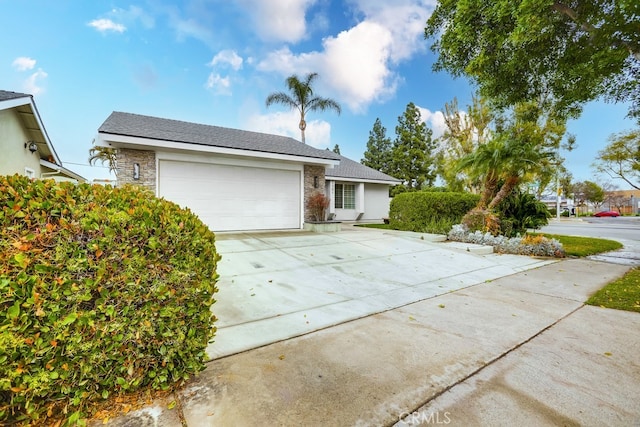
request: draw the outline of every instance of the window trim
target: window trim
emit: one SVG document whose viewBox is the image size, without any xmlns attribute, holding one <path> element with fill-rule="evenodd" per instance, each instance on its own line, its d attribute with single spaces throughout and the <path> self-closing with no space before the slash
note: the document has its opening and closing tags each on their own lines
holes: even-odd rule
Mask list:
<svg viewBox="0 0 640 427">
<path fill-rule="evenodd" d="M 356 184 L 344 183 L 336 183 L 334 192 L 335 196 L 334 205 L 335 209 L 339 209 L 356 210 Z"/>
</svg>

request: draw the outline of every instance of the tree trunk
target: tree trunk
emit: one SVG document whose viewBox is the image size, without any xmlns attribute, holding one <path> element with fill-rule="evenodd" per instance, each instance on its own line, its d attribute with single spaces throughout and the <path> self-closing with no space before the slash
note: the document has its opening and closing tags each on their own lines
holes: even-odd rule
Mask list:
<svg viewBox="0 0 640 427">
<path fill-rule="evenodd" d="M 488 206 L 488 210 L 492 211 L 500 202 L 506 198 L 517 185 L 521 179 L 517 176 L 510 176 L 505 182 L 500 189 L 496 195 L 491 201 Z"/>
<path fill-rule="evenodd" d="M 306 124 L 305 117 L 304 113 L 301 113 L 301 118 L 299 124 L 299 128 L 301 131 L 301 141 L 304 145 L 306 143 L 305 140 L 305 134 Z"/>
<path fill-rule="evenodd" d="M 478 203 L 477 208 L 481 210 L 485 210 L 488 204 L 493 197 L 496 189 L 497 183 L 497 178 L 492 176 L 490 177 L 486 177 L 484 183 L 484 188 L 481 193 L 481 197 Z"/>
</svg>

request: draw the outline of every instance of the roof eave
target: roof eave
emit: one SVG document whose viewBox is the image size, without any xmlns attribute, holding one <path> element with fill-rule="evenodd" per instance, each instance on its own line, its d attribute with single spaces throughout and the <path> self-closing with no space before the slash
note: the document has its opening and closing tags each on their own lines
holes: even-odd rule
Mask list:
<svg viewBox="0 0 640 427">
<path fill-rule="evenodd" d="M 41 165 L 48 168 L 58 172 L 68 177 L 76 180 L 80 182 L 85 182 L 87 181 L 84 177 L 62 166 L 55 164 L 41 158 L 40 163 Z"/>
<path fill-rule="evenodd" d="M 96 145 L 105 147 L 150 150 L 165 149 L 192 152 L 203 152 L 213 154 L 218 154 L 242 157 L 249 157 L 290 161 L 300 163 L 321 165 L 330 167 L 339 165 L 339 160 L 326 158 L 321 158 L 299 155 L 275 153 L 260 151 L 256 151 L 198 144 L 162 140 L 147 138 L 116 134 L 105 132 L 98 132 L 96 139 Z"/>
<path fill-rule="evenodd" d="M 13 108 L 20 106 L 26 105 L 31 103 L 31 97 L 29 96 L 20 96 L 22 97 L 13 98 L 0 101 L 0 110 L 3 110 Z"/>
<path fill-rule="evenodd" d="M 56 164 L 62 164 L 50 140 L 40 116 L 39 112 L 31 95 L 28 95 L 10 99 L 4 101 L 0 101 L 0 110 L 13 108 L 28 105 L 38 125 L 39 131 L 42 135 L 45 142 Z"/>
</svg>

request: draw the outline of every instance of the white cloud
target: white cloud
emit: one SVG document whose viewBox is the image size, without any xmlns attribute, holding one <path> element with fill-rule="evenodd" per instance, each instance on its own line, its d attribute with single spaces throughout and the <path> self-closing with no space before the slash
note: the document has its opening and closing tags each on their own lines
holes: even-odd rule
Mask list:
<svg viewBox="0 0 640 427">
<path fill-rule="evenodd" d="M 391 39 L 389 31 L 380 25 L 369 22 L 363 22 L 349 30 L 341 32 L 338 36 L 326 38 L 323 42 L 324 52 L 314 52 L 295 55 L 286 47 L 270 53 L 257 67 L 264 71 L 277 71 L 285 75 L 293 73 L 304 74 L 312 70 L 319 72 L 323 80 L 340 101 L 346 103 L 352 111 L 361 112 L 374 100 L 381 100 L 395 92 L 398 77 L 386 66 L 390 55 Z"/>
<path fill-rule="evenodd" d="M 288 75 L 292 73 L 304 74 L 313 70 L 317 71 L 324 66 L 324 55 L 320 52 L 313 52 L 296 55 L 287 47 L 284 47 L 271 52 L 262 60 L 257 64 L 257 68 L 262 71 L 275 71 L 283 75 Z"/>
<path fill-rule="evenodd" d="M 249 14 L 252 20 L 252 24 L 260 36 L 267 40 L 294 43 L 304 39 L 307 30 L 306 15 L 307 9 L 317 2 L 314 0 L 240 0 L 241 4 Z"/>
<path fill-rule="evenodd" d="M 24 87 L 27 93 L 34 95 L 38 95 L 44 91 L 44 89 L 41 85 L 41 80 L 45 79 L 49 75 L 41 69 L 38 69 L 35 73 L 31 74 L 24 82 Z"/>
<path fill-rule="evenodd" d="M 116 23 L 109 19 L 104 18 L 100 19 L 96 19 L 88 23 L 87 25 L 93 27 L 98 31 L 104 33 L 111 31 L 119 33 L 123 33 L 126 29 L 124 25 Z"/>
<path fill-rule="evenodd" d="M 392 2 L 385 0 L 351 0 L 351 4 L 360 22 L 349 29 L 323 40 L 323 50 L 296 54 L 286 46 L 270 53 L 256 65 L 258 69 L 264 71 L 275 71 L 285 76 L 293 73 L 301 75 L 311 71 L 318 72 L 329 93 L 325 94 L 345 104 L 354 112 L 364 112 L 371 102 L 381 102 L 393 96 L 401 79 L 394 69 L 401 62 L 409 59 L 417 53 L 425 50 L 426 45 L 423 38 L 424 25 L 435 5 L 436 0 L 399 0 Z"/>
<path fill-rule="evenodd" d="M 213 91 L 215 93 L 221 95 L 231 95 L 231 82 L 229 77 L 222 77 L 218 74 L 212 72 L 209 76 L 205 85 L 206 88 Z"/>
<path fill-rule="evenodd" d="M 301 134 L 298 126 L 300 118 L 297 110 L 282 112 L 276 112 L 262 115 L 256 114 L 249 116 L 244 127 L 253 131 L 288 136 L 301 141 Z M 307 121 L 307 127 L 305 131 L 305 143 L 319 149 L 328 148 L 331 141 L 331 126 L 328 122 L 320 120 Z"/>
<path fill-rule="evenodd" d="M 397 83 L 394 73 L 388 68 L 387 61 L 391 53 L 391 39 L 389 31 L 380 25 L 371 22 L 365 21 L 347 31 L 340 33 L 337 37 L 325 39 L 324 43 L 325 53 L 325 69 L 329 83 L 353 111 L 361 111 L 370 103 L 375 100 L 379 100 L 395 92 Z"/>
<path fill-rule="evenodd" d="M 433 130 L 433 139 L 443 136 L 447 129 L 445 121 L 444 114 L 440 111 L 431 112 L 429 109 L 420 107 L 418 106 L 421 116 L 422 120 Z"/>
<path fill-rule="evenodd" d="M 392 2 L 385 0 L 351 0 L 355 8 L 365 16 L 365 21 L 375 22 L 389 30 L 391 37 L 390 59 L 395 62 L 409 58 L 417 51 L 425 50 L 427 45 L 424 41 L 424 25 L 437 4 L 437 0 L 396 0 Z"/>
<path fill-rule="evenodd" d="M 18 57 L 12 62 L 12 66 L 18 71 L 25 71 L 33 69 L 36 63 L 36 60 L 28 57 Z"/>
<path fill-rule="evenodd" d="M 223 50 L 216 54 L 208 65 L 215 66 L 219 64 L 230 65 L 232 69 L 236 71 L 242 68 L 243 60 L 234 50 Z"/>
</svg>

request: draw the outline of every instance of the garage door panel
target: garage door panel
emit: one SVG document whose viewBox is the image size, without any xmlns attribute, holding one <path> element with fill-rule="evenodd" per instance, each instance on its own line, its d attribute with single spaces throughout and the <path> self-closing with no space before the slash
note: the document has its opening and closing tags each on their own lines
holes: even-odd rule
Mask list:
<svg viewBox="0 0 640 427">
<path fill-rule="evenodd" d="M 195 213 L 211 228 L 216 231 L 300 228 L 300 171 L 288 170 L 162 160 L 159 162 L 158 183 L 160 196 L 189 208 Z"/>
</svg>

